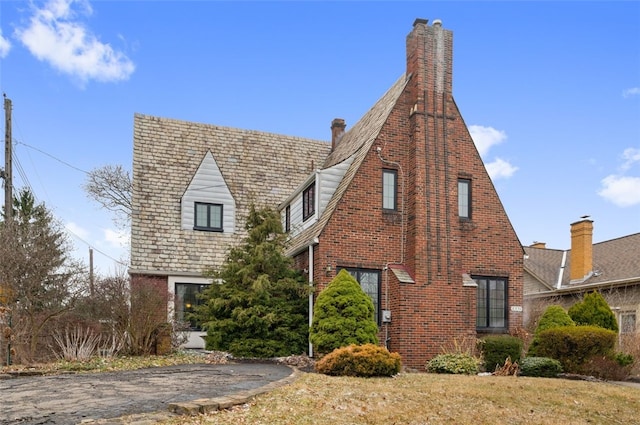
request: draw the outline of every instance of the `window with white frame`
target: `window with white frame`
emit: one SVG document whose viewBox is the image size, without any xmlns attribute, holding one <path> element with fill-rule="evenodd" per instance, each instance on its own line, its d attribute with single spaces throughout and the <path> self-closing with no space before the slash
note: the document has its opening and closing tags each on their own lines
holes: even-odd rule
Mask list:
<svg viewBox="0 0 640 425">
<path fill-rule="evenodd" d="M 636 312 L 621 312 L 620 315 L 620 333 L 636 333 Z"/>
<path fill-rule="evenodd" d="M 195 202 L 194 211 L 194 230 L 212 231 L 219 232 L 223 231 L 223 204 L 218 204 Z"/>
</svg>

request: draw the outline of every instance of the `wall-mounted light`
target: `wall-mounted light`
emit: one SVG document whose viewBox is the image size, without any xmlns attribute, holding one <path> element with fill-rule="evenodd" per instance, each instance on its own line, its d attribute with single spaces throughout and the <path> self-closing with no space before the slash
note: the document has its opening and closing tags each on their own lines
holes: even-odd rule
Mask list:
<svg viewBox="0 0 640 425">
<path fill-rule="evenodd" d="M 331 265 L 328 265 L 325 270 L 326 270 L 326 276 L 330 276 L 332 271 L 332 269 Z"/>
</svg>

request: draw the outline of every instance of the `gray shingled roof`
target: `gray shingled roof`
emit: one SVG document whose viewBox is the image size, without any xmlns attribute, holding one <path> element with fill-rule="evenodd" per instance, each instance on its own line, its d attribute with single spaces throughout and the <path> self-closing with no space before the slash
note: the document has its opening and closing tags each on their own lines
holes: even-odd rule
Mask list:
<svg viewBox="0 0 640 425">
<path fill-rule="evenodd" d="M 403 75 L 393 85 L 373 106 L 352 128 L 343 134 L 337 146 L 324 163 L 323 168 L 327 168 L 335 165 L 354 155 L 357 155 L 341 181 L 318 222 L 303 231 L 293 239 L 287 253 L 293 254 L 298 252 L 319 236 L 329 220 L 342 196 L 348 187 L 371 147 L 408 82 L 408 78 Z"/>
<path fill-rule="evenodd" d="M 206 153 L 210 150 L 236 202 L 237 217 L 247 217 L 249 204 L 276 206 L 286 198 L 314 169 L 324 162 L 331 149 L 328 142 L 256 131 L 239 129 L 136 114 L 134 118 L 133 205 L 131 266 L 133 270 L 168 271 L 189 271 L 200 270 L 203 264 L 219 264 L 227 250 L 209 246 L 234 244 L 244 233 L 244 224 L 237 222 L 235 235 L 221 235 L 214 241 L 209 232 L 186 232 L 180 229 L 180 200 Z"/>
<path fill-rule="evenodd" d="M 583 282 L 575 283 L 570 283 L 571 250 L 567 251 L 567 260 L 560 291 L 565 292 L 577 291 L 598 286 L 607 287 L 613 285 L 636 282 L 640 285 L 640 233 L 611 240 L 593 244 L 593 275 Z M 540 280 L 544 284 L 552 289 L 556 287 L 561 264 L 563 251 L 529 247 L 524 247 L 527 257 L 524 262 L 525 270 Z"/>
</svg>

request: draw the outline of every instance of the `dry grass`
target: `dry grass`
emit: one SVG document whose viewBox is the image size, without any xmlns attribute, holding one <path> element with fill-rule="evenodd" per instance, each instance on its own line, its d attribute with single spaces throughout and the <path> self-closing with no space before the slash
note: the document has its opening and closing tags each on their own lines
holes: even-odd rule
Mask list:
<svg viewBox="0 0 640 425">
<path fill-rule="evenodd" d="M 295 383 L 258 397 L 250 404 L 198 417 L 173 419 L 162 424 L 270 424 L 320 425 L 375 424 L 450 424 L 462 425 L 495 424 L 566 424 L 640 424 L 640 390 L 608 383 L 539 378 L 421 374 L 402 374 L 393 378 L 360 378 L 332 377 L 311 373 L 303 373 Z"/>
</svg>

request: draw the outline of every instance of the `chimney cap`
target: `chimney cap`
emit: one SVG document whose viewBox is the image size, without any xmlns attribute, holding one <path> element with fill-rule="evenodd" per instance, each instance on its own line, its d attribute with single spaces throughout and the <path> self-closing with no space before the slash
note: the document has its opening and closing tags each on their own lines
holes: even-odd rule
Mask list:
<svg viewBox="0 0 640 425">
<path fill-rule="evenodd" d="M 441 27 L 442 25 L 442 20 L 438 19 L 436 19 L 434 20 L 432 25 L 437 27 Z"/>
<path fill-rule="evenodd" d="M 428 20 L 426 19 L 420 18 L 416 18 L 413 24 L 414 27 L 418 25 L 418 24 L 422 24 L 426 25 L 428 22 Z"/>
</svg>

